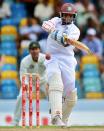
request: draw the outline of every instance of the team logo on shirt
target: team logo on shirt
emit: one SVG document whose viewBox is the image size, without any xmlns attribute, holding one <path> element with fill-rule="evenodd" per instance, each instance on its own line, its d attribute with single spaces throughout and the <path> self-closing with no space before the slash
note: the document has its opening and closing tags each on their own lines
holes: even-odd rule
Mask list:
<svg viewBox="0 0 104 131">
<path fill-rule="evenodd" d="M 33 69 L 34 67 L 34 65 L 30 65 L 29 68 Z"/>
<path fill-rule="evenodd" d="M 70 11 L 73 9 L 70 7 L 68 7 L 67 10 Z"/>
</svg>

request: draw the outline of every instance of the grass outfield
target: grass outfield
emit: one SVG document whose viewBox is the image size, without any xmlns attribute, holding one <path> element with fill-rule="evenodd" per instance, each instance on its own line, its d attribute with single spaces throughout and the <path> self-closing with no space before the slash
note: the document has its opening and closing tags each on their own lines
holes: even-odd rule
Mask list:
<svg viewBox="0 0 104 131">
<path fill-rule="evenodd" d="M 1 128 L 0 126 L 0 131 L 104 131 L 104 126 L 73 126 L 66 128 L 57 127 L 53 126 L 42 126 L 39 128 L 33 127 L 31 128 L 27 127 L 23 128 L 19 126 L 20 127 L 8 127 L 2 126 Z"/>
</svg>

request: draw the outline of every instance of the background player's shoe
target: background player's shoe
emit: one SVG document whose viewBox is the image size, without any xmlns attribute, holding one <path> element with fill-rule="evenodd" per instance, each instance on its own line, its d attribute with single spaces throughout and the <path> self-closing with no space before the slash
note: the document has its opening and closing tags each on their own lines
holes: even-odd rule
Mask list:
<svg viewBox="0 0 104 131">
<path fill-rule="evenodd" d="M 65 127 L 66 126 L 62 121 L 62 120 L 59 115 L 56 115 L 52 120 L 52 124 L 56 126 Z"/>
<path fill-rule="evenodd" d="M 13 121 L 12 124 L 12 126 L 19 126 L 19 122 L 15 121 Z"/>
</svg>

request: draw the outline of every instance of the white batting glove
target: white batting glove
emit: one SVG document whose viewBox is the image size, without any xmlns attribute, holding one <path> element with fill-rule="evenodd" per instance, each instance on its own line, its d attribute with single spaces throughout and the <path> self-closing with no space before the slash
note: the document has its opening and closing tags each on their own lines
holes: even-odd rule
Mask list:
<svg viewBox="0 0 104 131">
<path fill-rule="evenodd" d="M 42 27 L 45 31 L 49 32 L 49 33 L 54 31 L 55 29 L 55 27 L 54 23 L 49 20 L 50 21 L 44 21 Z"/>
</svg>

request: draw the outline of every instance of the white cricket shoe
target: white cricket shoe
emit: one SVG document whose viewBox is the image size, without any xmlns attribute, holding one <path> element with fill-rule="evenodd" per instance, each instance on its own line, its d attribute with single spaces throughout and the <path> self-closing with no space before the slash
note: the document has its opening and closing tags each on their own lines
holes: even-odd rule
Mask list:
<svg viewBox="0 0 104 131">
<path fill-rule="evenodd" d="M 51 123 L 56 126 L 65 127 L 66 126 L 62 121 L 62 120 L 59 115 L 57 115 L 52 119 Z"/>
</svg>

